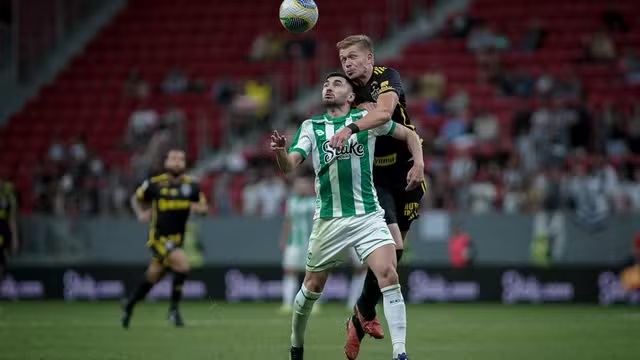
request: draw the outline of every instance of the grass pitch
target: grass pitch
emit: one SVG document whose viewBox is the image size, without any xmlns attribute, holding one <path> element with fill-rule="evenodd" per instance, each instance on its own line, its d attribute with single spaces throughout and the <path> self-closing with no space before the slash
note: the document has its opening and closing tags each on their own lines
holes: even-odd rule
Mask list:
<svg viewBox="0 0 640 360">
<path fill-rule="evenodd" d="M 129 330 L 121 329 L 119 323 L 119 307 L 118 303 L 0 302 L 0 359 L 21 360 L 157 360 L 212 360 L 216 359 L 277 360 L 288 359 L 290 316 L 278 314 L 276 304 L 223 304 L 200 302 L 187 302 L 181 307 L 188 326 L 183 329 L 171 328 L 166 321 L 167 303 L 142 304 L 137 308 Z M 621 307 L 561 306 L 441 305 L 408 305 L 408 348 L 411 359 L 468 360 L 615 360 L 638 359 L 640 352 L 640 307 Z M 342 305 L 324 305 L 319 313 L 310 319 L 305 348 L 306 360 L 320 360 L 343 359 L 344 322 L 349 312 Z M 385 340 L 366 339 L 359 360 L 391 359 L 388 331 Z"/>
</svg>

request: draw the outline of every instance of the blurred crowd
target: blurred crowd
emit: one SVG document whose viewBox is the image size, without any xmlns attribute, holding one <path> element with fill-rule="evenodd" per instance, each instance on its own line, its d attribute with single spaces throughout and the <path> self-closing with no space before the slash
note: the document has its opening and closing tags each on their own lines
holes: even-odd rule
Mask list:
<svg viewBox="0 0 640 360">
<path fill-rule="evenodd" d="M 438 37 L 465 41 L 467 52 L 475 57 L 478 85 L 490 89 L 486 96 L 530 100 L 518 111 L 500 115 L 474 104 L 472 94 L 436 68 L 417 78 L 404 78 L 411 102 L 420 101 L 423 113 L 410 115 L 427 120 L 416 125 L 424 138 L 430 184 L 424 207 L 479 213 L 493 211 L 512 213 L 572 209 L 578 217 L 589 220 L 606 218 L 609 214 L 633 211 L 640 212 L 640 163 L 627 161 L 629 157 L 640 156 L 640 99 L 633 107 L 621 107 L 611 102 L 595 108 L 588 103 L 588 95 L 578 70 L 581 63 L 613 64 L 629 85 L 640 85 L 640 54 L 636 48 L 618 49 L 611 37 L 611 33 L 632 31 L 621 13 L 608 9 L 602 15 L 602 26 L 583 40 L 583 54 L 557 72 L 546 70 L 533 74 L 503 62 L 504 54 L 532 54 L 544 47 L 549 38 L 554 36 L 539 19 L 527 19 L 528 28 L 521 38 L 510 38 L 494 26 L 464 14 L 455 17 Z M 247 80 L 220 78 L 211 84 L 191 76 L 177 66 L 168 71 L 161 83 L 152 83 L 134 68 L 123 84 L 123 97 L 135 100 L 137 104 L 130 115 L 127 129 L 122 135 L 122 147 L 132 154 L 127 166 L 108 166 L 79 139 L 67 144 L 54 140 L 49 150 L 48 160 L 37 169 L 35 180 L 39 211 L 49 213 L 128 214 L 128 197 L 143 178 L 161 170 L 162 155 L 168 147 L 176 145 L 190 149 L 194 138 L 187 129 L 199 129 L 198 121 L 219 122 L 222 128 L 221 141 L 208 147 L 218 155 L 203 179 L 204 188 L 212 202 L 212 212 L 221 215 L 235 214 L 273 216 L 281 214 L 288 192 L 288 179 L 279 174 L 265 149 L 265 136 L 270 131 L 279 90 L 275 80 L 266 75 Z M 316 56 L 316 43 L 311 40 L 290 41 L 273 34 L 261 34 L 248 49 L 247 61 L 269 62 L 311 59 Z M 191 113 L 170 101 L 170 106 L 160 109 L 151 100 L 159 97 L 174 98 L 185 94 L 198 94 L 206 105 L 222 110 L 215 119 Z M 285 132 L 291 138 L 303 117 L 295 114 L 287 124 Z M 190 151 L 191 160 L 202 153 Z"/>
</svg>

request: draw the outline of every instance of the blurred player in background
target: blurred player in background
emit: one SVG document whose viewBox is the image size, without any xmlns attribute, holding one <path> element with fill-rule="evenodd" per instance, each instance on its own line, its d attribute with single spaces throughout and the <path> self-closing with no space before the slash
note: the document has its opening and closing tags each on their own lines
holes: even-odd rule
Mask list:
<svg viewBox="0 0 640 360">
<path fill-rule="evenodd" d="M 7 257 L 17 252 L 18 246 L 17 215 L 17 203 L 15 193 L 12 184 L 7 181 L 0 178 L 0 282 L 2 281 L 5 275 L 7 264 Z"/>
<path fill-rule="evenodd" d="M 406 111 L 406 99 L 400 76 L 396 70 L 380 66 L 374 66 L 374 55 L 373 44 L 370 38 L 364 35 L 351 35 L 336 44 L 343 71 L 355 84 L 356 98 L 354 104 L 360 108 L 368 110 L 368 114 L 358 122 L 358 130 L 346 127 L 337 132 L 330 141 L 332 148 L 341 148 L 351 136 L 358 132 L 376 128 L 391 120 L 415 132 L 415 128 L 411 123 Z M 396 255 L 398 263 L 403 255 L 404 241 L 412 223 L 419 215 L 419 205 L 426 191 L 426 182 L 409 191 L 405 190 L 405 176 L 416 160 L 403 142 L 388 136 L 378 138 L 376 145 L 373 176 L 380 203 L 385 212 L 385 218 L 396 245 Z M 355 306 L 353 315 L 347 324 L 347 338 L 345 346 L 345 353 L 348 359 L 354 360 L 359 352 L 360 345 L 365 333 L 379 340 L 385 336 L 376 315 L 375 307 L 382 296 L 373 271 L 368 271 L 362 293 Z"/>
<path fill-rule="evenodd" d="M 313 181 L 313 175 L 301 168 L 294 179 L 292 192 L 286 203 L 286 213 L 280 240 L 280 246 L 283 253 L 283 270 L 284 276 L 282 284 L 283 295 L 281 312 L 288 313 L 292 311 L 294 297 L 300 285 L 298 279 L 300 274 L 304 272 L 307 255 L 308 242 L 311 232 L 314 213 L 316 208 L 315 193 Z"/>
<path fill-rule="evenodd" d="M 396 270 L 395 245 L 384 219 L 384 213 L 379 203 L 373 183 L 372 172 L 376 136 L 390 135 L 404 142 L 416 159 L 411 169 L 405 175 L 405 189 L 410 190 L 420 186 L 424 179 L 423 155 L 419 137 L 407 128 L 390 121 L 370 131 L 363 131 L 348 141 L 345 146 L 336 149 L 330 146 L 329 140 L 340 128 L 349 127 L 357 133 L 359 120 L 367 113 L 363 110 L 350 110 L 356 95 L 351 82 L 344 74 L 334 73 L 328 76 L 323 86 L 322 97 L 326 114 L 304 121 L 298 130 L 288 153 L 285 149 L 286 139 L 277 132 L 272 135 L 271 148 L 281 169 L 286 172 L 294 170 L 305 158 L 310 157 L 316 174 L 317 206 L 309 248 L 304 282 L 294 301 L 290 356 L 290 360 L 302 360 L 306 325 L 314 303 L 320 298 L 330 270 L 342 261 L 348 248 L 354 248 L 360 257 L 376 275 L 384 300 L 384 310 L 391 336 L 393 360 L 406 360 L 406 310 Z"/>
<path fill-rule="evenodd" d="M 283 270 L 284 276 L 282 284 L 283 298 L 281 313 L 291 313 L 293 306 L 293 300 L 300 286 L 299 275 L 304 273 L 307 256 L 308 242 L 311 234 L 313 218 L 316 208 L 313 169 L 301 168 L 294 181 L 292 193 L 286 204 L 286 214 L 280 240 L 280 246 L 283 251 Z M 362 289 L 367 267 L 362 265 L 355 251 L 350 249 L 350 264 L 353 268 L 353 273 L 349 290 L 347 306 L 352 309 Z M 312 313 L 319 310 L 318 304 L 322 299 L 313 307 Z"/>
<path fill-rule="evenodd" d="M 131 204 L 139 221 L 145 223 L 150 222 L 149 238 L 147 244 L 153 255 L 152 260 L 147 269 L 144 280 L 139 284 L 123 306 L 122 326 L 128 329 L 135 304 L 144 298 L 152 288 L 165 274 L 169 270 L 173 273 L 172 292 L 169 313 L 169 321 L 174 325 L 180 327 L 185 325 L 178 308 L 182 295 L 182 287 L 190 270 L 190 266 L 185 253 L 182 249 L 186 226 L 190 213 L 206 214 L 208 210 L 205 196 L 200 190 L 200 185 L 184 174 L 186 169 L 186 156 L 184 151 L 179 149 L 170 149 L 166 155 L 164 166 L 166 172 L 144 181 L 131 199 Z"/>
</svg>

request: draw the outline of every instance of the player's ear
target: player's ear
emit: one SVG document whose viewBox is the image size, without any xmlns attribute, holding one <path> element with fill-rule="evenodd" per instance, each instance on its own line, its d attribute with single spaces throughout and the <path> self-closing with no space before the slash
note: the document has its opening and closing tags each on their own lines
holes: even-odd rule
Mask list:
<svg viewBox="0 0 640 360">
<path fill-rule="evenodd" d="M 374 56 L 372 52 L 369 52 L 367 55 L 367 57 L 368 63 L 373 64 L 374 62 Z"/>
<path fill-rule="evenodd" d="M 350 92 L 347 98 L 347 101 L 352 107 L 355 101 L 355 94 L 354 92 Z"/>
</svg>

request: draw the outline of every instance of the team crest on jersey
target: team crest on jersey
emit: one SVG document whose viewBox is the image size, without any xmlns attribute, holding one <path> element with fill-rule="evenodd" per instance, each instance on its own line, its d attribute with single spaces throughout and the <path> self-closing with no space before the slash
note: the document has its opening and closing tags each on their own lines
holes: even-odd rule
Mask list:
<svg viewBox="0 0 640 360">
<path fill-rule="evenodd" d="M 181 193 L 186 197 L 190 196 L 192 190 L 190 184 L 182 184 L 181 189 Z"/>
<path fill-rule="evenodd" d="M 364 157 L 364 145 L 360 143 L 353 139 L 349 139 L 345 145 L 341 148 L 336 149 L 330 146 L 330 144 L 328 140 L 323 143 L 322 147 L 325 154 L 324 159 L 325 163 L 329 163 L 336 158 L 339 160 L 345 160 L 350 158 L 352 154 L 358 157 Z"/>
<path fill-rule="evenodd" d="M 373 81 L 370 86 L 371 86 L 371 96 L 374 102 L 376 102 L 378 98 L 381 88 L 377 81 Z"/>
</svg>

